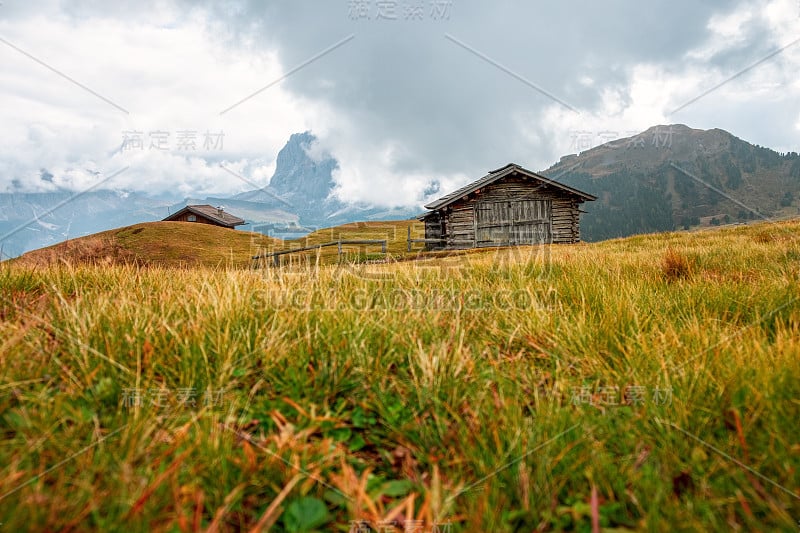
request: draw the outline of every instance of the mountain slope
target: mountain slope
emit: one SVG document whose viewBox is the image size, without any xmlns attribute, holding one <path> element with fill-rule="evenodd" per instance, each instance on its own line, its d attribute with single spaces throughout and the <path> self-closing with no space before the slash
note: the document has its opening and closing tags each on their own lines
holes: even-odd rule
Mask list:
<svg viewBox="0 0 800 533">
<path fill-rule="evenodd" d="M 103 190 L 89 191 L 79 195 L 71 191 L 61 190 L 52 192 L 32 193 L 0 193 L 0 259 L 17 256 L 27 251 L 55 244 L 69 238 L 91 234 L 101 231 L 146 221 L 155 221 L 168 215 L 167 206 L 170 202 L 162 198 L 154 198 L 142 193 L 121 191 Z"/>
<path fill-rule="evenodd" d="M 780 154 L 772 150 L 752 145 L 720 129 L 700 130 L 681 125 L 654 126 L 637 136 L 605 144 L 577 155 L 563 157 L 559 162 L 542 173 L 548 176 L 597 196 L 599 200 L 585 206 L 587 212 L 582 219 L 582 238 L 591 241 L 635 234 L 766 218 L 798 215 L 797 200 L 800 196 L 800 157 L 797 153 Z"/>
</svg>

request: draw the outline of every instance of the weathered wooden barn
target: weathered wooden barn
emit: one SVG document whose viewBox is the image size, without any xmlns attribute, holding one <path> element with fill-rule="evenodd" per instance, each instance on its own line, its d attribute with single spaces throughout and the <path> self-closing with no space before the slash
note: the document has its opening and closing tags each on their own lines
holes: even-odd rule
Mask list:
<svg viewBox="0 0 800 533">
<path fill-rule="evenodd" d="M 224 211 L 223 207 L 215 207 L 205 204 L 203 205 L 188 205 L 175 213 L 162 220 L 165 221 L 178 221 L 185 222 L 200 223 L 230 228 L 245 224 L 245 220 Z"/>
<path fill-rule="evenodd" d="M 447 248 L 464 248 L 553 243 L 576 243 L 580 241 L 579 217 L 580 211 L 579 207 L 583 202 L 597 200 L 594 196 L 562 184 L 512 163 L 490 172 L 485 176 L 425 206 L 430 212 L 418 217 L 425 223 L 425 237 L 428 249 Z"/>
</svg>

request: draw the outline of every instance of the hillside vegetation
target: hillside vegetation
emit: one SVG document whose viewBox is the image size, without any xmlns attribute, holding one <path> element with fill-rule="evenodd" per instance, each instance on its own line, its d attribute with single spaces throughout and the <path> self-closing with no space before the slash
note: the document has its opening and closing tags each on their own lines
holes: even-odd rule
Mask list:
<svg viewBox="0 0 800 533">
<path fill-rule="evenodd" d="M 800 506 L 800 220 L 696 232 L 649 235 L 592 244 L 498 250 L 420 261 L 253 270 L 224 268 L 179 269 L 150 266 L 3 263 L 0 267 L 0 526 L 4 530 L 159 531 L 354 531 L 361 519 L 374 530 L 423 531 L 591 531 L 594 525 L 605 530 L 796 531 Z M 149 232 L 113 236 L 119 244 Z"/>
</svg>

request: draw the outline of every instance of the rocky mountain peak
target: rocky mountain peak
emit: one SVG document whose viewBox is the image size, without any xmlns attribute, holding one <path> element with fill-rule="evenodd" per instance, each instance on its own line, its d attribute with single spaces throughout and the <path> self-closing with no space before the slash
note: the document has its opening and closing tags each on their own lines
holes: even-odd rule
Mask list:
<svg viewBox="0 0 800 533">
<path fill-rule="evenodd" d="M 320 155 L 313 153 L 314 145 L 316 138 L 310 131 L 292 134 L 289 140 L 278 154 L 276 162 L 276 169 L 269 186 L 277 195 L 297 195 L 311 201 L 315 200 L 320 201 L 326 199 L 335 185 L 332 175 L 338 164 L 328 153 Z"/>
</svg>

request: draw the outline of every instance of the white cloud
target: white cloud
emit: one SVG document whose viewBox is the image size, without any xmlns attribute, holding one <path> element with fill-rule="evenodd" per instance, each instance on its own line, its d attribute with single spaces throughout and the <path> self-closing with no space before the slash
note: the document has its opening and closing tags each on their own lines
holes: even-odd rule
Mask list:
<svg viewBox="0 0 800 533">
<path fill-rule="evenodd" d="M 184 22 L 163 25 L 94 18 L 78 19 L 36 17 L 0 24 L 0 33 L 10 42 L 130 112 L 126 114 L 13 49 L 0 44 L 0 58 L 5 64 L 0 76 L 0 97 L 5 103 L 0 112 L 0 119 L 5 127 L 0 130 L 0 190 L 8 187 L 14 178 L 30 191 L 53 186 L 40 182 L 39 171 L 44 167 L 57 176 L 53 183 L 73 190 L 86 186 L 85 168 L 92 168 L 108 174 L 127 165 L 131 168 L 114 181 L 119 187 L 142 190 L 178 191 L 182 194 L 225 194 L 253 188 L 206 161 L 260 159 L 249 177 L 264 186 L 274 168 L 274 158 L 291 132 L 311 129 L 316 123 L 316 105 L 287 93 L 279 83 L 221 116 L 219 112 L 283 75 L 284 69 L 274 52 L 247 53 L 237 48 L 219 48 L 216 39 L 207 34 L 207 26 L 195 17 Z M 127 131 L 142 131 L 144 150 L 118 152 Z M 161 131 L 168 133 L 168 154 L 150 148 L 150 132 Z M 205 131 L 224 134 L 221 148 L 202 151 Z M 181 131 L 195 132 L 197 150 L 177 149 Z"/>
<path fill-rule="evenodd" d="M 209 14 L 219 6 L 186 8 L 168 1 L 130 5 L 94 2 L 83 8 L 56 2 L 2 7 L 15 16 L 0 20 L 0 36 L 128 110 L 129 116 L 0 42 L 0 100 L 0 191 L 18 181 L 27 190 L 78 189 L 122 167 L 131 167 L 112 182 L 121 188 L 191 196 L 231 194 L 254 187 L 218 168 L 220 162 L 258 186 L 265 185 L 274 171 L 276 154 L 292 133 L 310 130 L 320 139 L 309 151 L 314 159 L 330 153 L 339 160 L 336 194 L 342 199 L 391 205 L 415 205 L 432 180 L 440 182 L 442 194 L 511 160 L 539 170 L 576 149 L 575 132 L 625 136 L 657 124 L 680 122 L 695 127 L 727 129 L 748 140 L 781 150 L 799 150 L 800 84 L 797 79 L 800 45 L 792 47 L 671 116 L 670 112 L 752 64 L 755 52 L 774 50 L 798 38 L 800 8 L 795 0 L 774 0 L 767 3 L 741 2 L 734 7 L 721 4 L 715 13 L 694 21 L 678 12 L 696 7 L 628 7 L 654 19 L 638 27 L 622 22 L 614 8 L 588 3 L 583 17 L 564 7 L 535 8 L 544 33 L 541 43 L 556 35 L 552 49 L 527 39 L 522 31 L 505 44 L 478 30 L 493 24 L 523 24 L 527 8 L 500 3 L 490 11 L 460 2 L 451 25 L 399 23 L 359 25 L 347 20 L 346 6 L 318 8 L 311 19 L 287 3 L 273 11 L 291 10 L 285 25 L 241 4 L 229 18 Z M 457 34 L 484 53 L 581 107 L 580 115 L 556 104 L 442 37 L 445 30 Z M 351 32 L 359 33 L 353 42 L 283 82 L 278 83 L 220 116 L 221 111 L 278 79 L 296 65 Z M 119 151 L 125 131 L 142 131 L 147 145 L 144 150 Z M 168 131 L 171 151 L 149 150 L 149 132 Z M 197 151 L 175 149 L 180 130 L 197 131 Z M 223 149 L 201 150 L 204 131 L 224 133 Z M 40 179 L 42 167 L 56 175 L 51 183 Z M 311 38 L 322 32 L 322 44 Z"/>
<path fill-rule="evenodd" d="M 580 141 L 588 148 L 587 136 L 592 136 L 591 148 L 602 143 L 602 134 L 628 136 L 659 124 L 682 123 L 701 128 L 724 128 L 752 142 L 772 147 L 780 151 L 798 150 L 800 139 L 797 134 L 798 125 L 786 121 L 786 110 L 794 117 L 800 110 L 800 86 L 794 74 L 800 65 L 800 43 L 756 66 L 752 70 L 725 83 L 730 78 L 756 61 L 743 54 L 741 61 L 725 68 L 713 65 L 710 61 L 715 55 L 741 49 L 745 25 L 762 24 L 771 41 L 757 43 L 773 51 L 786 44 L 793 27 L 795 40 L 800 23 L 796 0 L 777 0 L 760 11 L 746 5 L 723 15 L 713 16 L 708 25 L 711 32 L 703 43 L 686 54 L 687 60 L 676 65 L 653 62 L 640 63 L 629 66 L 627 80 L 622 86 L 602 89 L 601 104 L 596 110 L 573 113 L 559 105 L 551 105 L 545 111 L 541 120 L 545 130 L 553 133 L 555 155 L 579 152 Z M 537 143 L 537 138 L 527 131 L 531 144 Z M 720 86 L 704 96 L 705 92 Z"/>
<path fill-rule="evenodd" d="M 356 127 L 351 124 L 350 129 L 342 127 L 327 132 L 320 137 L 320 144 L 327 151 L 334 154 L 339 162 L 339 168 L 334 171 L 334 180 L 338 183 L 333 195 L 345 202 L 363 202 L 388 206 L 419 206 L 423 203 L 423 192 L 433 182 L 438 182 L 443 193 L 478 177 L 455 173 L 445 174 L 420 171 L 397 170 L 397 160 L 406 150 L 400 141 L 389 141 L 376 146 L 377 143 L 371 143 L 365 148 L 357 131 L 353 131 Z M 339 125 L 347 125 L 346 118 L 340 117 Z"/>
</svg>

